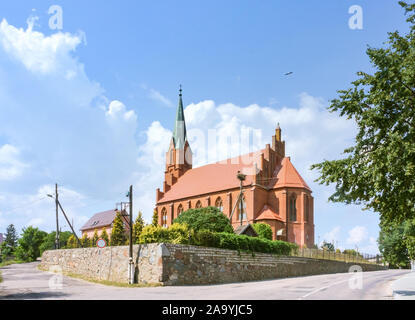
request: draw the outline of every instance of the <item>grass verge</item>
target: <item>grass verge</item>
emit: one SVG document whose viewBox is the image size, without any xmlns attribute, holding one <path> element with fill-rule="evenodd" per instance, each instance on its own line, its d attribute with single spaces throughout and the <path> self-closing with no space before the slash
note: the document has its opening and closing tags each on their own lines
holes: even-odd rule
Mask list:
<svg viewBox="0 0 415 320">
<path fill-rule="evenodd" d="M 141 284 L 134 284 L 122 283 L 113 281 L 105 280 L 99 280 L 91 278 L 86 276 L 73 273 L 69 272 L 63 272 L 63 275 L 93 283 L 109 286 L 119 287 L 130 288 L 136 288 L 155 287 L 159 287 L 163 285 L 155 283 Z M 49 271 L 43 268 L 39 265 L 38 268 L 39 270 L 48 272 Z"/>
<path fill-rule="evenodd" d="M 3 281 L 2 274 L 0 270 L 0 283 Z"/>
<path fill-rule="evenodd" d="M 14 264 L 21 264 L 26 262 L 14 260 L 9 260 L 7 261 L 1 262 L 0 264 L 0 268 L 3 267 Z"/>
</svg>

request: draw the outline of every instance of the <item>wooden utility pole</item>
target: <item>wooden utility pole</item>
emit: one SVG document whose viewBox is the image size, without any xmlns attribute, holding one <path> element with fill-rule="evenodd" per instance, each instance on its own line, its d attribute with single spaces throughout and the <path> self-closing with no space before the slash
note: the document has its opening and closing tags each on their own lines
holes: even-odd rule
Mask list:
<svg viewBox="0 0 415 320">
<path fill-rule="evenodd" d="M 55 187 L 55 196 L 56 214 L 56 230 L 55 245 L 55 249 L 59 249 L 60 247 L 60 240 L 59 229 L 58 212 L 59 208 L 58 201 L 58 185 L 56 182 Z"/>
<path fill-rule="evenodd" d="M 129 283 L 132 284 L 134 283 L 134 272 L 133 251 L 133 199 L 133 187 L 131 184 L 129 191 Z"/>
</svg>

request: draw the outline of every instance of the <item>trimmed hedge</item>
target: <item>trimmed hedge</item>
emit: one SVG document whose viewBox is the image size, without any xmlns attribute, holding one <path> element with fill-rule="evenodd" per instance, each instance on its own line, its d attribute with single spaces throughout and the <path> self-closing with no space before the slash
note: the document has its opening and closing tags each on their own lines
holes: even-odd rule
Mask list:
<svg viewBox="0 0 415 320">
<path fill-rule="evenodd" d="M 185 244 L 234 250 L 250 252 L 268 253 L 280 255 L 290 255 L 292 251 L 298 250 L 297 244 L 280 241 L 274 241 L 256 237 L 251 237 L 244 235 L 239 235 L 223 232 L 218 233 L 207 230 L 201 230 L 195 233 L 188 225 L 175 223 L 167 229 L 160 226 L 149 225 L 144 228 L 139 238 L 139 243 L 163 243 Z"/>
</svg>

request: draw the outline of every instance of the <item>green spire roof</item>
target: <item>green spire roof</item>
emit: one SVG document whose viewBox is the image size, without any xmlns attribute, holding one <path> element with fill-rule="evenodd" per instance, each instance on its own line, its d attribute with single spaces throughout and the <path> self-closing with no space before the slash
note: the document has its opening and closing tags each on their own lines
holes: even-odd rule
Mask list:
<svg viewBox="0 0 415 320">
<path fill-rule="evenodd" d="M 182 98 L 182 89 L 180 85 L 179 103 L 177 111 L 175 125 L 173 133 L 173 139 L 174 145 L 176 149 L 183 149 L 186 141 L 187 140 L 186 127 L 184 114 Z"/>
</svg>

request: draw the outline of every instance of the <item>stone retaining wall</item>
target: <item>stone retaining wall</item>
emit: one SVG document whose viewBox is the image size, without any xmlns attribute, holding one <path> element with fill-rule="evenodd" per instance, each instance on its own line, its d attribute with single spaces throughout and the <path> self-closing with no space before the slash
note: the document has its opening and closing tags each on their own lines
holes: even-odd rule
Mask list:
<svg viewBox="0 0 415 320">
<path fill-rule="evenodd" d="M 136 268 L 136 280 L 140 283 L 153 283 L 165 285 L 183 285 L 212 284 L 259 280 L 272 279 L 287 277 L 348 272 L 351 265 L 360 265 L 364 271 L 371 271 L 384 270 L 384 267 L 370 264 L 344 263 L 346 262 L 294 257 L 283 257 L 270 254 L 254 253 L 238 253 L 237 251 L 193 246 L 168 244 L 134 245 L 134 260 Z M 103 249 L 95 248 L 46 251 L 42 257 L 41 268 L 47 270 L 55 266 L 60 266 L 64 272 L 82 275 L 98 280 L 105 280 L 128 283 L 128 246 L 122 247 L 108 247 Z"/>
</svg>

